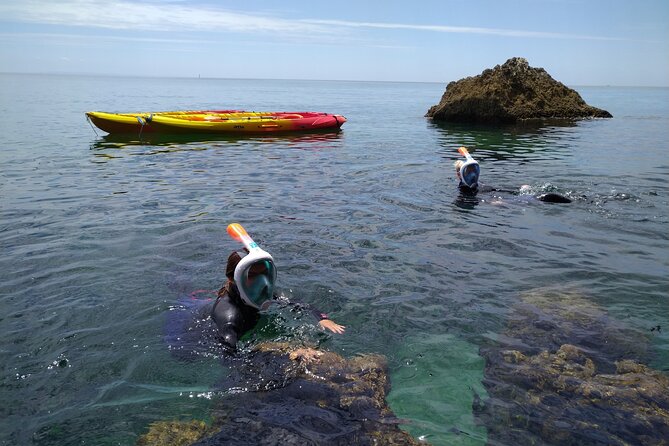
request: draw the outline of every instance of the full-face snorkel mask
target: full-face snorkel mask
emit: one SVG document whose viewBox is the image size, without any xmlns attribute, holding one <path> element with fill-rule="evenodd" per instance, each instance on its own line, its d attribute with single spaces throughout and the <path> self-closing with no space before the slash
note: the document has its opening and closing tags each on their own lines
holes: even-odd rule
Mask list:
<svg viewBox="0 0 669 446">
<path fill-rule="evenodd" d="M 459 171 L 460 177 L 461 182 L 465 185 L 470 188 L 474 188 L 478 185 L 478 181 L 480 172 L 480 167 L 477 161 L 469 154 L 468 150 L 464 147 L 460 147 L 458 150 L 460 154 L 466 157 L 466 161 L 462 164 Z"/>
<path fill-rule="evenodd" d="M 244 228 L 238 223 L 233 223 L 227 226 L 227 232 L 232 238 L 242 243 L 248 251 L 248 254 L 240 253 L 242 257 L 235 269 L 234 274 L 234 280 L 237 286 L 240 295 L 246 304 L 258 309 L 266 309 L 269 305 L 273 297 L 273 288 L 276 278 L 276 269 L 271 255 L 259 247 L 248 234 Z"/>
</svg>

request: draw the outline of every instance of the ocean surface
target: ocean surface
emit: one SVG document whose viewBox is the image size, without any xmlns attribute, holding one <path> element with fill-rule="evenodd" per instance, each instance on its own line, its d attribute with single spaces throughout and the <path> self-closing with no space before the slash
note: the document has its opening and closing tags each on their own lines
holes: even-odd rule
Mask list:
<svg viewBox="0 0 669 446">
<path fill-rule="evenodd" d="M 499 337 L 521 296 L 543 289 L 577 294 L 649 340 L 650 366 L 669 374 L 669 88 L 574 87 L 589 104 L 611 111 L 614 119 L 528 126 L 494 127 L 436 125 L 423 116 L 439 100 L 447 84 L 260 80 L 175 79 L 1 74 L 0 79 L 0 377 L 0 445 L 133 445 L 155 420 L 209 419 L 210 408 L 228 391 L 215 386 L 226 373 L 226 360 L 208 354 L 186 363 L 171 355 L 163 334 L 171 311 L 185 298 L 204 295 L 222 285 L 227 254 L 238 247 L 226 234 L 226 224 L 240 221 L 259 244 L 273 255 L 278 267 L 278 291 L 291 299 L 314 305 L 348 328 L 344 336 L 320 333 L 309 316 L 297 317 L 281 308 L 270 309 L 271 333 L 248 337 L 246 346 L 263 339 L 303 339 L 346 356 L 376 352 L 387 356 L 391 380 L 390 406 L 411 434 L 433 444 L 485 444 L 487 429 L 473 420 L 472 404 L 476 395 L 485 400 L 483 346 Z M 348 120 L 341 132 L 286 136 L 169 138 L 155 141 L 111 138 L 88 125 L 84 111 L 145 111 L 226 108 L 254 110 L 317 111 L 344 114 Z M 513 195 L 479 195 L 474 201 L 460 198 L 452 166 L 460 145 L 467 146 L 482 166 L 482 183 L 511 190 L 528 183 L 534 192 L 554 191 L 572 197 L 572 204 L 548 204 Z"/>
</svg>

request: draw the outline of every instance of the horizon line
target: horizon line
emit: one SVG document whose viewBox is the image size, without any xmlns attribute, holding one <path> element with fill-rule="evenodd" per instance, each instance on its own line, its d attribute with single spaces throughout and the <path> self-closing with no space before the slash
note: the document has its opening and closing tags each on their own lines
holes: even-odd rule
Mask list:
<svg viewBox="0 0 669 446">
<path fill-rule="evenodd" d="M 179 79 L 202 80 L 247 80 L 270 81 L 297 81 L 320 82 L 355 82 L 362 83 L 366 82 L 379 83 L 407 83 L 430 84 L 447 84 L 451 82 L 461 80 L 435 81 L 405 80 L 380 80 L 358 79 L 328 79 L 306 78 L 296 78 L 288 77 L 284 78 L 268 77 L 230 77 L 200 76 L 199 74 L 195 76 L 173 75 L 123 74 L 113 74 L 95 73 L 56 71 L 33 72 L 27 71 L 0 71 L 0 75 L 42 75 L 106 77 L 156 79 Z M 669 88 L 669 84 L 665 85 L 629 85 L 607 84 L 572 84 L 571 87 L 634 88 Z"/>
</svg>

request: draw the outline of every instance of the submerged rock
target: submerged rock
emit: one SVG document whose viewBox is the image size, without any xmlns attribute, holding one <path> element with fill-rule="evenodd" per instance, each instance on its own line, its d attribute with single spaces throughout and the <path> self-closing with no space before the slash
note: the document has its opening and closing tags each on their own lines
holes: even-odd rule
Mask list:
<svg viewBox="0 0 669 446">
<path fill-rule="evenodd" d="M 600 372 L 611 373 L 616 370 L 616 362 L 622 359 L 633 359 L 639 362 L 647 362 L 649 358 L 648 347 L 649 339 L 646 333 L 631 329 L 608 315 L 606 311 L 577 292 L 572 292 L 547 288 L 538 288 L 521 295 L 507 321 L 504 338 L 499 341 L 502 348 L 518 350 L 527 355 L 535 355 L 543 351 L 555 351 L 565 344 L 572 344 L 586 352 L 595 362 Z"/>
<path fill-rule="evenodd" d="M 533 356 L 526 356 L 518 351 L 496 351 L 496 357 L 489 355 L 487 359 L 496 366 L 486 374 L 486 388 L 492 398 L 478 414 L 488 429 L 489 440 L 506 444 L 521 444 L 586 445 L 669 444 L 669 379 L 662 374 L 634 361 L 626 360 L 618 362 L 616 372 L 611 374 L 597 374 L 595 363 L 576 346 L 564 344 L 555 353 L 543 352 Z"/>
<path fill-rule="evenodd" d="M 323 352 L 276 343 L 261 344 L 241 365 L 232 369 L 231 374 L 222 384 L 223 388 L 230 389 L 217 404 L 212 425 L 205 429 L 201 424 L 183 423 L 184 429 L 190 434 L 199 427 L 201 436 L 187 444 L 203 446 L 231 444 L 239 445 L 375 445 L 419 445 L 417 441 L 398 427 L 398 422 L 385 401 L 390 387 L 385 359 L 377 355 L 367 355 L 348 359 L 331 352 Z M 165 443 L 151 442 L 150 438 L 161 438 L 160 430 L 169 430 L 168 435 L 178 438 L 179 422 L 152 423 L 150 431 L 139 440 L 138 445 L 149 446 Z"/>
<path fill-rule="evenodd" d="M 152 423 L 149 432 L 141 437 L 137 442 L 137 446 L 152 446 L 156 445 L 183 446 L 189 445 L 197 441 L 203 437 L 214 432 L 212 428 L 202 421 L 193 420 L 188 422 L 172 421 L 163 421 Z"/>
<path fill-rule="evenodd" d="M 604 311 L 576 294 L 541 290 L 524 296 L 497 345 L 480 350 L 486 361 L 484 384 L 490 398 L 474 406 L 477 419 L 487 427 L 489 442 L 496 444 L 521 444 L 586 445 L 669 444 L 669 379 L 660 372 L 655 371 L 639 362 L 645 355 L 646 337 L 623 327 L 607 316 Z"/>
<path fill-rule="evenodd" d="M 515 57 L 492 69 L 486 69 L 480 75 L 466 78 L 448 84 L 439 104 L 430 108 L 426 115 L 437 121 L 472 123 L 513 123 L 518 121 L 534 119 L 561 119 L 606 118 L 613 117 L 609 112 L 588 105 L 576 91 L 555 80 L 542 68 L 531 68 L 526 59 Z"/>
</svg>

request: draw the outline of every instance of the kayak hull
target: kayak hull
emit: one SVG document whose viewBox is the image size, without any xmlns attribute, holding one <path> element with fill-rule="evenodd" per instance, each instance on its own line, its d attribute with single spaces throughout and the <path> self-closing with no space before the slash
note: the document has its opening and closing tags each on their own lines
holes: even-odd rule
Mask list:
<svg viewBox="0 0 669 446">
<path fill-rule="evenodd" d="M 141 133 L 178 134 L 188 133 L 229 134 L 257 134 L 287 132 L 299 132 L 339 130 L 346 121 L 345 116 L 315 112 L 249 112 L 234 110 L 201 110 L 197 111 L 186 111 L 143 113 L 121 113 L 87 112 L 86 116 L 96 127 L 110 134 L 136 134 Z"/>
</svg>

